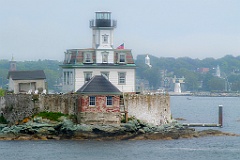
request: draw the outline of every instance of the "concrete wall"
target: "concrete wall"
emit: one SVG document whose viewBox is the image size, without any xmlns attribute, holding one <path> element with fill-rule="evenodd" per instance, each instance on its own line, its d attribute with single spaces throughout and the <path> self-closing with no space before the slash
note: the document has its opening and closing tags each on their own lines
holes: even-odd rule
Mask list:
<svg viewBox="0 0 240 160">
<path fill-rule="evenodd" d="M 171 121 L 170 99 L 170 95 L 146 95 L 130 94 L 126 94 L 125 96 L 124 94 L 125 107 L 128 112 L 129 116 L 133 116 L 144 121 L 148 123 L 151 123 L 155 125 L 160 125 L 165 124 Z"/>
</svg>

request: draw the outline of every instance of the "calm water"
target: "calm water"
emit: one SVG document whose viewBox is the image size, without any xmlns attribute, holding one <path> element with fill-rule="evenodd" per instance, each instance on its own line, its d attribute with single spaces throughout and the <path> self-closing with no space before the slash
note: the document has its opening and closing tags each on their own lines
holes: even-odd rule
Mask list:
<svg viewBox="0 0 240 160">
<path fill-rule="evenodd" d="M 229 137 L 223 136 L 221 137 L 210 137 L 187 139 L 172 140 L 144 141 L 0 141 L 0 160 L 24 160 L 28 159 L 41 160 L 62 160 L 60 159 L 69 160 L 125 160 L 158 160 L 156 159 L 165 160 L 221 160 L 240 160 L 240 137 Z M 171 97 L 171 105 L 173 117 L 178 118 L 178 117 L 185 118 L 187 122 L 218 123 L 218 105 L 223 105 L 224 119 L 224 127 L 218 129 L 225 131 L 236 133 L 240 133 L 240 122 L 237 121 L 240 119 L 240 111 L 239 107 L 240 98 L 225 98 L 193 97 L 189 100 L 185 97 Z"/>
</svg>

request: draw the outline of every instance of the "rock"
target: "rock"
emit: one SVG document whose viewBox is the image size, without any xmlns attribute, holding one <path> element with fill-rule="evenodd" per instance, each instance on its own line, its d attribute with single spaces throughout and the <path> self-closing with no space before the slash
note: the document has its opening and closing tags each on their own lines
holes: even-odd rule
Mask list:
<svg viewBox="0 0 240 160">
<path fill-rule="evenodd" d="M 139 129 L 137 133 L 140 134 L 145 134 L 145 131 L 143 129 Z"/>
<path fill-rule="evenodd" d="M 33 122 L 40 123 L 44 122 L 43 121 L 42 117 L 34 117 L 33 120 Z"/>
<path fill-rule="evenodd" d="M 157 139 L 168 139 L 189 138 L 207 136 L 211 135 L 240 136 L 238 135 L 229 133 L 225 133 L 218 130 L 212 130 L 196 131 L 192 128 L 185 127 L 181 124 L 174 121 L 171 123 L 159 126 L 155 126 L 138 120 L 132 120 L 127 123 L 123 123 L 120 125 L 93 125 L 79 124 L 75 124 L 70 120 L 65 117 L 62 117 L 60 122 L 47 121 L 36 118 L 32 122 L 31 120 L 26 123 L 19 125 L 14 125 L 10 126 L 4 125 L 0 125 L 0 140 L 6 139 L 9 140 L 38 140 L 57 139 L 55 140 L 64 139 L 78 139 L 111 140 L 130 140 Z"/>
<path fill-rule="evenodd" d="M 126 132 L 135 132 L 139 129 L 134 125 L 136 124 L 129 123 L 125 123 L 120 125 L 123 127 L 124 127 Z"/>
<path fill-rule="evenodd" d="M 88 132 L 92 132 L 92 127 L 90 125 L 82 124 L 83 125 L 78 124 L 77 126 L 76 124 L 76 130 L 79 131 Z"/>
<path fill-rule="evenodd" d="M 151 129 L 148 127 L 143 127 L 142 130 L 146 133 L 153 132 L 152 127 Z"/>
<path fill-rule="evenodd" d="M 8 124 L 0 124 L 0 133 L 2 129 L 8 126 L 6 125 Z"/>
<path fill-rule="evenodd" d="M 60 137 L 56 136 L 52 136 L 48 135 L 47 138 L 47 139 L 60 140 Z"/>
</svg>

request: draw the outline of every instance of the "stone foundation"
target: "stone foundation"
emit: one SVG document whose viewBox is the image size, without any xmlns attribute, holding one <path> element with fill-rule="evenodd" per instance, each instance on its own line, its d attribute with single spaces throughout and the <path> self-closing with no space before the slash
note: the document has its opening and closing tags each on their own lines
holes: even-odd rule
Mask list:
<svg viewBox="0 0 240 160">
<path fill-rule="evenodd" d="M 86 112 L 82 112 L 77 114 L 78 123 L 83 124 L 120 124 L 121 122 L 121 115 L 122 114 L 113 112 L 111 113 L 112 112 L 106 113 L 102 113 Z"/>
</svg>

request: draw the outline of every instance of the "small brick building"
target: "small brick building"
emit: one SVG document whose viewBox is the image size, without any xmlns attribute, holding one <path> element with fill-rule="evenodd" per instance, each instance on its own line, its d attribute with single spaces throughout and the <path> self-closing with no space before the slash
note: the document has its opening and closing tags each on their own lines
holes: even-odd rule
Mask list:
<svg viewBox="0 0 240 160">
<path fill-rule="evenodd" d="M 92 78 L 80 88 L 77 92 L 82 97 L 78 99 L 78 113 L 77 115 L 78 123 L 87 124 L 120 124 L 121 120 L 120 105 L 120 99 L 121 91 L 110 82 L 105 76 L 101 75 L 97 75 Z"/>
</svg>

